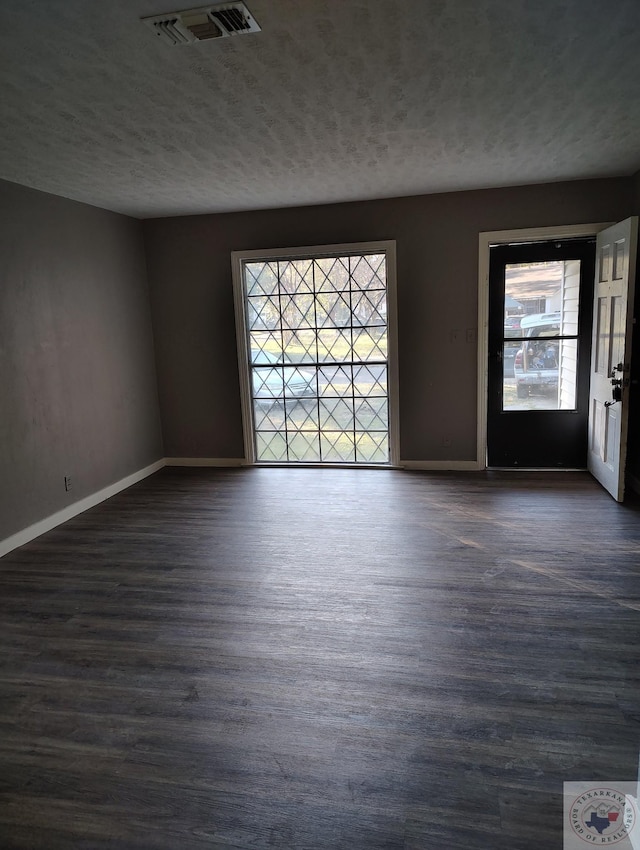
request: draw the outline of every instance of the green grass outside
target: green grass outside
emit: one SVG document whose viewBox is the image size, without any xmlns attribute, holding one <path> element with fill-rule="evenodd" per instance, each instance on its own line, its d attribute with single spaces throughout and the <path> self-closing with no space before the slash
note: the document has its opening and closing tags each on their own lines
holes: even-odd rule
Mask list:
<svg viewBox="0 0 640 850">
<path fill-rule="evenodd" d="M 320 337 L 319 353 L 321 360 L 330 360 L 340 362 L 349 362 L 354 354 L 354 360 L 380 359 L 380 354 L 374 340 L 365 336 L 356 341 L 355 352 L 346 339 L 337 333 L 333 336 L 326 333 Z M 285 344 L 285 353 L 288 361 L 295 363 L 306 361 L 314 362 L 315 352 L 315 344 L 311 347 L 314 357 L 310 357 L 303 345 L 299 343 Z M 276 357 L 281 357 L 281 350 L 275 341 L 270 341 L 265 345 L 260 346 L 265 350 Z M 386 357 L 387 348 L 386 339 L 380 346 Z"/>
</svg>

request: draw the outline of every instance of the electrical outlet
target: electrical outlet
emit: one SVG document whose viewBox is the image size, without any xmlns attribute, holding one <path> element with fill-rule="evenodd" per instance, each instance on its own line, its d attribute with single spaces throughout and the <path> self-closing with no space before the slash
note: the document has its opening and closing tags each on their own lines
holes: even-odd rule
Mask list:
<svg viewBox="0 0 640 850">
<path fill-rule="evenodd" d="M 70 491 L 71 489 L 71 476 L 64 476 L 64 479 L 65 491 Z"/>
<path fill-rule="evenodd" d="M 445 447 L 450 447 L 451 445 L 451 438 L 449 437 L 444 437 L 442 440 L 442 446 Z"/>
<path fill-rule="evenodd" d="M 477 333 L 475 328 L 467 328 L 466 331 L 466 342 L 473 344 L 477 342 Z"/>
</svg>

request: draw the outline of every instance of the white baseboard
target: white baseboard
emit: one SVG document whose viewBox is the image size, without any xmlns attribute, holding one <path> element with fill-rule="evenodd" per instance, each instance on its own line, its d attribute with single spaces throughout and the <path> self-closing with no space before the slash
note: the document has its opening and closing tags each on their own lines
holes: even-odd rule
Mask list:
<svg viewBox="0 0 640 850">
<path fill-rule="evenodd" d="M 0 542 L 0 557 L 40 536 L 48 531 L 104 501 L 121 491 L 140 481 L 164 467 L 166 461 L 162 459 L 76 502 L 5 539 Z"/>
<path fill-rule="evenodd" d="M 476 461 L 411 461 L 400 461 L 399 466 L 408 470 L 443 471 L 478 471 L 485 468 Z"/>
<path fill-rule="evenodd" d="M 164 459 L 165 466 L 178 467 L 237 467 L 246 465 L 246 460 L 243 458 L 208 458 L 192 457 L 188 458 L 168 457 Z"/>
</svg>

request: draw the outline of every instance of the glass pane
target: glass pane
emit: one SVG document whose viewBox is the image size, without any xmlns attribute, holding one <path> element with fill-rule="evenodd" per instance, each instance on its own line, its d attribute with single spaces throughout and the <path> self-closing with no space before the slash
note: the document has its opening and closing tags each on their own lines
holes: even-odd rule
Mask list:
<svg viewBox="0 0 640 850">
<path fill-rule="evenodd" d="M 350 286 L 349 263 L 351 258 L 347 257 L 335 258 L 322 258 L 314 260 L 315 270 L 315 292 L 325 292 L 349 290 Z"/>
<path fill-rule="evenodd" d="M 388 401 L 386 397 L 379 398 L 357 398 L 355 401 L 355 411 L 356 427 L 360 430 L 388 430 Z"/>
<path fill-rule="evenodd" d="M 283 330 L 282 334 L 283 354 L 284 360 L 290 363 L 311 362 L 315 362 L 316 358 L 316 333 L 315 329 L 291 331 L 293 330 Z"/>
<path fill-rule="evenodd" d="M 272 297 L 252 297 L 248 299 L 247 311 L 248 325 L 250 331 L 261 330 L 276 330 L 280 328 L 281 319 L 279 299 L 277 295 Z"/>
<path fill-rule="evenodd" d="M 505 266 L 505 302 L 504 333 L 505 339 L 520 337 L 544 337 L 578 335 L 580 260 L 564 260 L 535 263 L 509 264 Z"/>
<path fill-rule="evenodd" d="M 534 314 L 530 316 L 526 316 L 521 319 L 521 336 L 528 338 L 556 337 L 560 335 L 561 314 L 557 313 L 550 313 Z"/>
<path fill-rule="evenodd" d="M 364 463 L 373 463 L 380 462 L 388 457 L 388 436 L 387 432 L 357 432 L 355 436 L 355 444 L 357 460 Z"/>
<path fill-rule="evenodd" d="M 558 360 L 559 378 L 559 409 L 564 410 L 575 410 L 577 401 L 577 381 L 578 339 L 570 339 L 568 340 L 561 340 L 559 344 L 559 356 Z"/>
<path fill-rule="evenodd" d="M 354 439 L 353 432 L 333 432 L 322 430 L 321 435 L 322 457 L 325 462 L 355 462 Z"/>
<path fill-rule="evenodd" d="M 319 436 L 317 431 L 306 432 L 288 433 L 287 438 L 289 454 L 289 460 L 295 462 L 320 462 L 320 457 Z"/>
<path fill-rule="evenodd" d="M 354 394 L 360 396 L 369 397 L 382 396 L 386 397 L 387 393 L 386 379 L 387 365 L 370 365 L 368 366 L 354 366 L 353 373 Z"/>
<path fill-rule="evenodd" d="M 381 326 L 386 328 L 387 321 L 386 308 L 386 292 L 383 290 L 376 290 L 367 292 L 353 293 L 352 298 L 353 324 L 369 327 L 376 326 Z"/>
<path fill-rule="evenodd" d="M 353 430 L 354 426 L 354 412 L 352 399 L 328 398 L 319 401 L 320 419 L 320 427 L 324 430 Z"/>
<path fill-rule="evenodd" d="M 257 367 L 253 369 L 253 396 L 259 398 L 281 398 L 284 393 L 284 388 L 281 368 L 271 368 Z"/>
<path fill-rule="evenodd" d="M 297 329 L 298 328 L 315 327 L 314 295 L 303 293 L 289 296 L 283 296 L 280 300 L 281 315 L 279 324 L 283 328 Z"/>
<path fill-rule="evenodd" d="M 244 265 L 247 291 L 247 296 L 268 295 L 278 292 L 278 285 L 277 264 L 271 264 L 267 262 L 262 262 L 258 263 L 248 263 Z"/>
<path fill-rule="evenodd" d="M 285 420 L 285 413 L 282 401 L 275 401 L 264 398 L 256 398 L 253 403 L 254 415 L 254 422 L 257 430 L 278 430 L 284 428 Z"/>
<path fill-rule="evenodd" d="M 270 462 L 287 461 L 287 442 L 285 432 L 266 432 L 256 431 L 256 460 L 261 461 Z"/>
<path fill-rule="evenodd" d="M 307 260 L 297 260 L 279 263 L 280 281 L 280 291 L 292 294 L 297 293 L 313 292 L 313 261 L 309 259 Z"/>
<path fill-rule="evenodd" d="M 289 398 L 300 398 L 316 395 L 316 376 L 314 367 L 297 368 L 293 367 L 283 367 L 284 391 L 285 396 Z"/>
<path fill-rule="evenodd" d="M 530 410 L 575 410 L 577 394 L 577 365 L 578 343 L 577 339 L 558 340 L 539 338 L 532 338 L 515 343 L 507 340 L 503 346 L 503 411 Z"/>
<path fill-rule="evenodd" d="M 533 339 L 524 341 L 515 352 L 512 362 L 513 366 L 513 377 L 508 386 L 506 369 L 507 361 L 503 359 L 505 366 L 505 380 L 503 402 L 503 409 L 558 409 L 558 352 L 559 346 L 558 342 Z M 505 349 L 510 344 L 505 343 Z"/>
<path fill-rule="evenodd" d="M 351 258 L 352 288 L 364 289 L 378 289 L 385 290 L 386 286 L 386 259 L 384 253 Z"/>
<path fill-rule="evenodd" d="M 352 323 L 352 317 L 350 301 L 350 294 L 341 292 L 328 292 L 316 294 L 316 318 L 317 327 L 322 328 L 330 328 L 349 327 Z"/>
<path fill-rule="evenodd" d="M 385 361 L 387 358 L 387 332 L 386 327 L 373 328 L 361 330 L 353 329 L 353 348 L 355 360 L 362 360 Z"/>
<path fill-rule="evenodd" d="M 291 399 L 286 401 L 286 425 L 289 430 L 309 431 L 318 429 L 318 405 L 316 399 L 308 400 Z"/>
<path fill-rule="evenodd" d="M 246 307 L 254 428 L 257 460 L 269 462 L 389 463 L 387 363 L 387 306 L 385 254 L 378 254 L 249 263 L 245 265 Z"/>
<path fill-rule="evenodd" d="M 282 357 L 281 340 L 282 336 L 280 331 L 250 331 L 250 356 L 252 364 L 261 365 L 276 364 L 282 361 Z"/>
<path fill-rule="evenodd" d="M 336 396 L 343 397 L 352 395 L 352 368 L 349 364 L 348 366 L 325 366 L 318 369 L 318 388 L 320 396 Z"/>
<path fill-rule="evenodd" d="M 351 328 L 341 329 L 328 329 L 321 329 L 317 331 L 318 341 L 318 360 L 321 362 L 326 361 L 349 362 L 352 358 L 351 335 Z"/>
<path fill-rule="evenodd" d="M 564 260 L 537 263 L 509 264 L 505 267 L 505 301 L 503 359 L 503 411 L 530 410 L 575 410 L 577 386 L 577 339 L 553 339 L 564 336 L 578 336 L 580 260 Z"/>
</svg>

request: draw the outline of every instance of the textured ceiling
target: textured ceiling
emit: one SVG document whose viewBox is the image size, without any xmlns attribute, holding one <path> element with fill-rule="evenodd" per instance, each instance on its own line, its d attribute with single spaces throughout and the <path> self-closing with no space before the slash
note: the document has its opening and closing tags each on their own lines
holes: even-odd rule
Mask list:
<svg viewBox="0 0 640 850">
<path fill-rule="evenodd" d="M 2 0 L 0 7 L 0 178 L 140 217 L 263 208 L 627 174 L 640 168 L 640 2 L 636 0 L 245 0 L 263 30 L 259 34 L 176 47 L 164 46 L 138 18 L 189 7 L 189 0 L 35 0 Z"/>
</svg>

